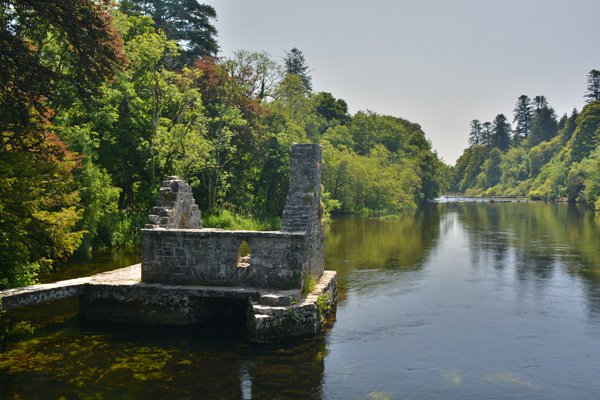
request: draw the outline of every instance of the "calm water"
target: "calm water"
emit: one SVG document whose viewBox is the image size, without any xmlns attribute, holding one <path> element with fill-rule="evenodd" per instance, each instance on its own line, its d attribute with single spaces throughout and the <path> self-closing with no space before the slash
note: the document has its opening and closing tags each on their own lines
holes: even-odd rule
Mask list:
<svg viewBox="0 0 600 400">
<path fill-rule="evenodd" d="M 273 345 L 255 345 L 243 338 L 243 324 L 234 318 L 197 327 L 181 329 L 84 323 L 77 316 L 77 300 L 62 301 L 4 313 L 1 318 L 0 399 L 147 399 L 151 398 L 194 399 L 390 399 L 423 398 L 446 399 L 597 399 L 600 386 L 600 216 L 575 205 L 536 203 L 441 203 L 390 219 L 343 218 L 328 226 L 326 245 L 326 268 L 338 271 L 340 297 L 336 314 L 322 334 L 316 338 Z M 61 279 L 138 262 L 137 253 L 104 253 L 61 269 Z"/>
</svg>

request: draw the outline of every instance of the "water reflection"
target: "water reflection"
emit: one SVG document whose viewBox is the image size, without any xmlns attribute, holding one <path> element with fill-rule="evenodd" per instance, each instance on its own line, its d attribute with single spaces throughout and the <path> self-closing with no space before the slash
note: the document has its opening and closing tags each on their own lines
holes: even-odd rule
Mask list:
<svg viewBox="0 0 600 400">
<path fill-rule="evenodd" d="M 342 217 L 327 227 L 326 268 L 338 270 L 340 301 L 324 332 L 315 338 L 270 345 L 255 345 L 244 338 L 243 320 L 232 315 L 210 324 L 185 328 L 151 327 L 90 323 L 78 319 L 76 298 L 4 313 L 0 317 L 3 350 L 0 356 L 0 398 L 76 398 L 285 399 L 520 398 L 560 398 L 595 399 L 600 383 L 600 217 L 578 205 L 535 203 L 436 203 L 392 218 Z M 122 254 L 102 253 L 89 260 L 60 268 L 60 279 L 90 274 L 138 262 L 135 250 Z"/>
</svg>

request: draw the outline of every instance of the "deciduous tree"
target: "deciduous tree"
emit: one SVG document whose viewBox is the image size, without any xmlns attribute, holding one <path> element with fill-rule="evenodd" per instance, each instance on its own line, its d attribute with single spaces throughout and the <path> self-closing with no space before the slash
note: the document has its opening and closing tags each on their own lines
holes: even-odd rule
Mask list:
<svg viewBox="0 0 600 400">
<path fill-rule="evenodd" d="M 54 132 L 51 122 L 54 114 L 49 105 L 60 105 L 62 89 L 70 88 L 71 96 L 79 98 L 81 102 L 89 104 L 93 96 L 101 93 L 101 85 L 125 64 L 120 37 L 111 25 L 110 4 L 104 0 L 47 0 L 5 0 L 0 2 L 0 59 L 0 166 L 1 187 L 0 192 L 0 288 L 34 283 L 38 270 L 50 267 L 54 261 L 71 253 L 79 243 L 82 233 L 71 231 L 82 214 L 78 206 L 78 192 L 73 190 L 72 170 L 77 166 L 78 160 Z M 55 61 L 42 58 L 45 45 L 51 41 L 64 43 Z"/>
</svg>

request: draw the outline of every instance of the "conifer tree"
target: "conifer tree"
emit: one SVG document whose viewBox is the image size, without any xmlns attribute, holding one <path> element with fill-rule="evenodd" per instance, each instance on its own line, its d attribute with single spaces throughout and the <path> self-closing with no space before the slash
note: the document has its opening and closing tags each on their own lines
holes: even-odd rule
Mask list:
<svg viewBox="0 0 600 400">
<path fill-rule="evenodd" d="M 547 99 L 543 96 L 536 96 L 533 101 L 535 107 L 534 112 L 536 116 L 539 115 L 540 111 L 545 108 L 549 107 Z"/>
<path fill-rule="evenodd" d="M 175 40 L 182 48 L 180 55 L 178 68 L 186 64 L 191 65 L 198 57 L 217 54 L 219 48 L 216 40 L 217 30 L 211 23 L 211 19 L 216 19 L 217 15 L 213 7 L 205 4 L 201 4 L 196 0 L 122 0 L 119 5 L 121 11 L 129 15 L 139 14 L 152 17 L 155 28 L 164 31 L 169 40 Z"/>
<path fill-rule="evenodd" d="M 588 85 L 586 94 L 583 97 L 587 99 L 587 103 L 600 100 L 600 71 L 594 69 L 589 72 L 588 76 Z"/>
<path fill-rule="evenodd" d="M 479 120 L 475 119 L 470 122 L 471 131 L 469 135 L 469 146 L 472 147 L 483 144 L 483 133 L 482 126 Z"/>
<path fill-rule="evenodd" d="M 299 76 L 306 91 L 311 92 L 312 90 L 312 85 L 311 81 L 312 77 L 307 74 L 309 68 L 306 64 L 305 59 L 301 51 L 296 48 L 294 48 L 289 52 L 286 51 L 286 57 L 284 57 L 285 68 L 287 74 L 294 74 Z"/>
<path fill-rule="evenodd" d="M 495 117 L 493 124 L 492 135 L 492 146 L 497 148 L 503 152 L 507 151 L 510 145 L 511 126 L 507 119 L 503 114 L 500 114 Z"/>
<path fill-rule="evenodd" d="M 514 117 L 513 122 L 518 123 L 514 131 L 513 138 L 514 142 L 518 142 L 523 139 L 527 138 L 531 130 L 531 126 L 533 118 L 533 112 L 531 104 L 531 101 L 528 96 L 522 94 L 519 98 L 514 109 Z"/>
<path fill-rule="evenodd" d="M 486 122 L 482 124 L 482 145 L 490 145 L 493 132 L 492 130 L 493 126 L 491 122 Z"/>
</svg>

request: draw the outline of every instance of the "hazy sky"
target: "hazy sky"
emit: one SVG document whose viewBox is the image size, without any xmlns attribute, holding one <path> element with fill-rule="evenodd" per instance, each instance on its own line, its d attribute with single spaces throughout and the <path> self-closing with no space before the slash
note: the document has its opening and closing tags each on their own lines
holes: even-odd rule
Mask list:
<svg viewBox="0 0 600 400">
<path fill-rule="evenodd" d="M 281 61 L 286 51 L 296 47 L 302 51 L 312 71 L 313 90 L 329 92 L 347 102 L 351 113 L 367 109 L 381 114 L 401 117 L 420 124 L 436 150 L 446 163 L 453 165 L 468 144 L 469 124 L 472 119 L 491 122 L 501 112 L 512 122 L 514 105 L 520 95 L 544 95 L 559 115 L 583 107 L 587 73 L 592 69 L 600 69 L 600 0 L 471 0 L 360 1 L 356 0 L 198 0 L 214 7 L 219 18 L 215 23 L 222 57 L 237 50 L 266 51 L 275 59 Z"/>
</svg>

